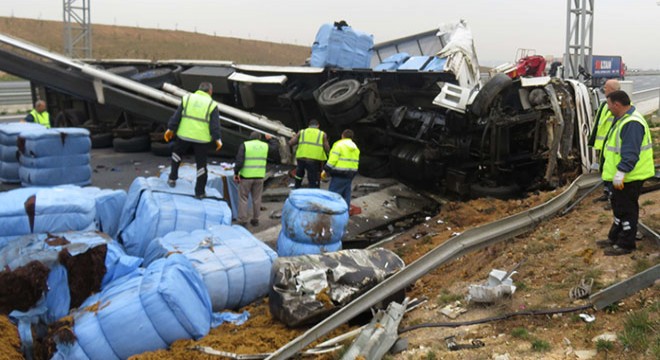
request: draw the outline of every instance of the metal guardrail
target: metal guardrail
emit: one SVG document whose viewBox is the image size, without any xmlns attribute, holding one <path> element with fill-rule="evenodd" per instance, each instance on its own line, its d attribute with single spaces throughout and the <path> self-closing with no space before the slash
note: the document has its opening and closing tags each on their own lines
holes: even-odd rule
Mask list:
<svg viewBox="0 0 660 360">
<path fill-rule="evenodd" d="M 32 103 L 32 96 L 30 88 L 30 83 L 26 81 L 13 81 L 9 82 L 0 82 L 0 106 L 13 105 L 28 105 Z"/>
<path fill-rule="evenodd" d="M 456 258 L 529 231 L 546 219 L 556 214 L 562 209 L 567 206 L 580 190 L 589 189 L 601 180 L 597 174 L 581 175 L 561 194 L 545 203 L 526 211 L 508 217 L 498 221 L 467 230 L 463 233 L 448 240 L 407 266 L 398 273 L 383 281 L 361 296 L 319 323 L 294 340 L 270 355 L 267 359 L 287 359 L 293 356 L 315 340 L 347 322 L 391 294 L 399 290 L 440 266 Z"/>
<path fill-rule="evenodd" d="M 655 113 L 658 116 L 660 116 L 660 87 L 659 87 L 633 92 L 631 96 L 633 102 L 641 108 L 645 115 L 650 115 Z"/>
</svg>

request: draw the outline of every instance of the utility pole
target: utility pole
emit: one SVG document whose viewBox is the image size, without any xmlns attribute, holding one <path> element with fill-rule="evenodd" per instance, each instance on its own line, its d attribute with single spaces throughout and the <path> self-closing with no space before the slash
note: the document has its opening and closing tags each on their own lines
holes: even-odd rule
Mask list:
<svg viewBox="0 0 660 360">
<path fill-rule="evenodd" d="M 67 56 L 74 58 L 92 58 L 92 34 L 90 12 L 90 4 L 91 0 L 63 0 L 64 46 L 64 51 Z"/>
<path fill-rule="evenodd" d="M 580 67 L 583 67 L 585 72 L 590 72 L 593 52 L 593 28 L 594 0 L 567 0 L 567 16 L 566 39 L 566 45 L 564 57 L 564 67 L 567 72 L 565 76 L 572 79 L 577 79 L 580 72 Z"/>
</svg>

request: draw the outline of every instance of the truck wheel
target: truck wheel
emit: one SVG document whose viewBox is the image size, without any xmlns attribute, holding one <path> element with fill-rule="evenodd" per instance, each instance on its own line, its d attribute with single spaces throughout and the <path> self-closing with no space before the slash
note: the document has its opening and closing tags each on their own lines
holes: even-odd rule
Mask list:
<svg viewBox="0 0 660 360">
<path fill-rule="evenodd" d="M 389 156 L 378 156 L 362 155 L 361 153 L 359 162 L 358 173 L 363 176 L 373 178 L 385 178 L 391 175 Z"/>
<path fill-rule="evenodd" d="M 360 84 L 357 80 L 350 79 L 346 80 L 342 80 L 332 84 L 324 89 L 320 94 L 317 101 L 322 110 L 329 114 L 335 114 L 347 112 L 348 110 L 353 109 L 360 100 L 358 95 L 358 91 L 360 88 Z"/>
<path fill-rule="evenodd" d="M 366 114 L 366 110 L 361 103 L 357 103 L 354 107 L 344 112 L 340 113 L 327 113 L 326 116 L 329 122 L 335 125 L 344 126 L 352 123 L 362 118 Z"/>
<path fill-rule="evenodd" d="M 500 199 L 508 199 L 512 198 L 521 194 L 521 190 L 519 186 L 515 184 L 496 186 L 491 186 L 481 183 L 477 183 L 470 186 L 470 193 L 473 198 L 488 197 Z"/>
<path fill-rule="evenodd" d="M 475 115 L 481 117 L 487 115 L 490 111 L 491 104 L 500 93 L 512 85 L 512 79 L 508 76 L 504 74 L 497 74 L 487 82 L 481 90 L 477 94 L 473 102 L 470 106 L 470 111 Z"/>
<path fill-rule="evenodd" d="M 151 144 L 151 151 L 154 155 L 159 156 L 167 157 L 171 156 L 172 150 L 172 148 L 170 144 L 161 142 L 152 141 Z"/>
<path fill-rule="evenodd" d="M 107 71 L 116 75 L 129 78 L 139 73 L 137 67 L 133 66 L 118 66 L 120 67 L 115 67 L 108 69 L 107 70 Z"/>
<path fill-rule="evenodd" d="M 159 68 L 138 73 L 130 77 L 132 79 L 146 85 L 156 88 L 161 88 L 163 84 L 167 82 L 171 83 L 175 82 L 176 77 L 171 68 Z"/>
<path fill-rule="evenodd" d="M 130 153 L 148 151 L 150 147 L 150 140 L 148 135 L 143 135 L 139 136 L 136 136 L 128 139 L 118 138 L 113 139 L 113 147 L 116 152 Z"/>
<path fill-rule="evenodd" d="M 91 147 L 95 149 L 100 148 L 107 148 L 113 146 L 113 138 L 112 133 L 108 132 L 106 133 L 102 133 L 94 134 L 90 135 L 91 145 Z"/>
</svg>

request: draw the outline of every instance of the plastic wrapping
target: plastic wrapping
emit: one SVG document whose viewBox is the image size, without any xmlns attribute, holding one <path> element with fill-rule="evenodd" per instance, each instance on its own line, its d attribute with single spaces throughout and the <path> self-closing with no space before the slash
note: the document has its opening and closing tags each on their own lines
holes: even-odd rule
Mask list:
<svg viewBox="0 0 660 360">
<path fill-rule="evenodd" d="M 349 26 L 337 26 L 329 23 L 321 26 L 317 33 L 315 40 L 312 46 L 310 65 L 316 67 L 363 68 L 369 68 L 373 52 L 373 36 L 363 32 L 354 29 Z"/>
</svg>

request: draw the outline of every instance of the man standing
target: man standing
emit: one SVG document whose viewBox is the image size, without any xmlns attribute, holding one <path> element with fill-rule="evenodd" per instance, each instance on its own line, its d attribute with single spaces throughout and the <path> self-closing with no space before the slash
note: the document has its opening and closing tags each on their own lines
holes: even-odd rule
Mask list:
<svg viewBox="0 0 660 360">
<path fill-rule="evenodd" d="M 603 101 L 600 105 L 595 116 L 595 123 L 590 136 L 588 144 L 596 150 L 599 159 L 600 159 L 605 138 L 611 127 L 614 118 L 607 105 L 607 101 Z M 604 86 L 604 94 L 607 96 L 614 91 L 620 90 L 620 82 L 616 79 L 608 79 Z M 607 181 L 604 185 L 604 194 L 596 200 L 603 201 L 607 201 L 611 196 L 611 183 Z"/>
<path fill-rule="evenodd" d="M 29 122 L 41 124 L 47 128 L 51 127 L 49 118 L 49 114 L 46 110 L 46 104 L 44 100 L 39 100 L 35 102 L 34 109 L 28 113 L 24 119 L 25 122 Z"/>
<path fill-rule="evenodd" d="M 181 103 L 168 123 L 168 128 L 164 135 L 165 142 L 171 141 L 176 132 L 177 136 L 172 151 L 171 171 L 169 176 L 168 185 L 174 187 L 178 178 L 178 172 L 182 157 L 189 147 L 193 146 L 197 171 L 197 175 L 195 187 L 195 197 L 199 199 L 205 197 L 205 187 L 208 179 L 207 168 L 207 148 L 213 140 L 216 145 L 216 152 L 222 148 L 222 142 L 220 138 L 220 131 L 219 114 L 216 103 L 211 96 L 213 92 L 212 85 L 207 82 L 202 82 L 195 93 L 184 96 Z"/>
<path fill-rule="evenodd" d="M 309 121 L 309 127 L 298 132 L 289 142 L 290 146 L 298 145 L 295 156 L 297 164 L 295 179 L 295 189 L 301 188 L 303 178 L 306 172 L 310 188 L 320 188 L 320 177 L 322 162 L 326 160 L 329 147 L 326 133 L 320 130 L 318 121 L 314 119 Z"/>
<path fill-rule="evenodd" d="M 353 136 L 353 130 L 347 129 L 342 132 L 342 138 L 333 144 L 328 161 L 325 166 L 325 170 L 331 175 L 331 180 L 329 186 L 329 191 L 335 192 L 342 196 L 350 208 L 352 181 L 358 171 L 360 152 L 357 146 L 352 140 Z"/>
<path fill-rule="evenodd" d="M 270 152 L 271 158 L 279 156 L 274 154 L 277 148 L 277 141 L 269 135 L 264 136 L 269 143 L 262 142 L 259 132 L 254 131 L 250 134 L 250 138 L 239 146 L 234 169 L 234 181 L 239 184 L 239 212 L 237 221 L 239 225 L 246 226 L 248 214 L 248 201 L 250 194 L 252 198 L 253 217 L 250 221 L 251 225 L 258 227 L 262 194 L 267 161 Z"/>
<path fill-rule="evenodd" d="M 629 96 L 625 92 L 618 90 L 610 93 L 607 97 L 608 107 L 614 117 L 612 126 L 605 138 L 602 154 L 604 159 L 602 175 L 603 180 L 612 182 L 613 188 L 611 201 L 614 218 L 613 223 L 609 231 L 607 240 L 597 241 L 598 245 L 605 248 L 605 255 L 615 256 L 628 254 L 636 249 L 635 240 L 639 214 L 639 206 L 638 201 L 642 185 L 645 180 L 655 175 L 651 134 L 644 118 L 631 104 Z"/>
</svg>

